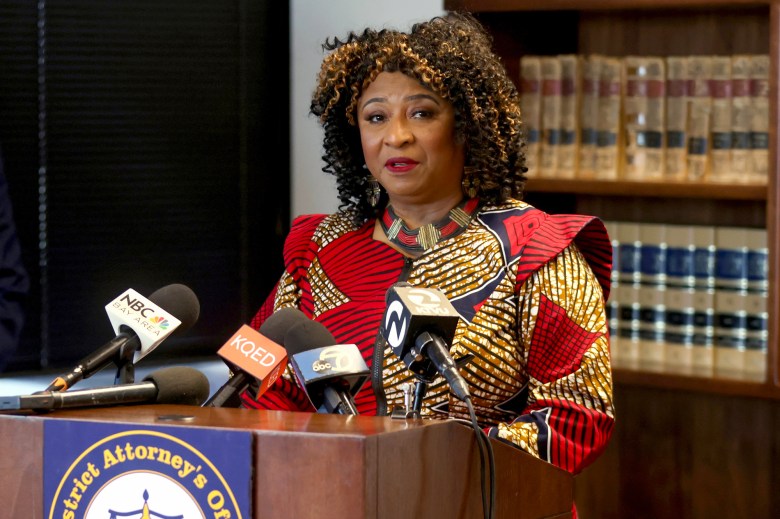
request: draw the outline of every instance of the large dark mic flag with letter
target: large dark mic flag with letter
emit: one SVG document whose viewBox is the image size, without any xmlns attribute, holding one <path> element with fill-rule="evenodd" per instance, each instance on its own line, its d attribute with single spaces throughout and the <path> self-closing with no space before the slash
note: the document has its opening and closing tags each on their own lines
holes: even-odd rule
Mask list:
<svg viewBox="0 0 780 519">
<path fill-rule="evenodd" d="M 449 352 L 460 316 L 450 302 L 442 292 L 436 289 L 411 286 L 407 283 L 399 283 L 389 288 L 386 294 L 386 309 L 380 331 L 397 356 L 402 360 L 409 370 L 424 379 L 428 379 L 437 372 L 444 376 L 456 396 L 462 400 L 468 398 L 469 392 L 466 384 Z"/>
</svg>

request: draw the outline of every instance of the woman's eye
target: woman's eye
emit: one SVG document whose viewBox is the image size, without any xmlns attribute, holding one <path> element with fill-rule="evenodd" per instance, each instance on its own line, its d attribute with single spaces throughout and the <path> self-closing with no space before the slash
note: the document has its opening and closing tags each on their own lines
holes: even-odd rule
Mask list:
<svg viewBox="0 0 780 519">
<path fill-rule="evenodd" d="M 370 114 L 364 119 L 370 123 L 376 123 L 380 122 L 384 120 L 384 116 L 381 114 Z"/>
<path fill-rule="evenodd" d="M 429 118 L 432 116 L 432 112 L 428 110 L 416 110 L 412 112 L 412 117 L 421 119 L 424 118 Z"/>
</svg>

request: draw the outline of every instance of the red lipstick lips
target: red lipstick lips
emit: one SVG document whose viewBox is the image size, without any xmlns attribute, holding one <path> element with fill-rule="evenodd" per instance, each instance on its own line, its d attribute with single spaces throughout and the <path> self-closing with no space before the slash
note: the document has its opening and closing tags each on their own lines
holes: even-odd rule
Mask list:
<svg viewBox="0 0 780 519">
<path fill-rule="evenodd" d="M 398 173 L 410 171 L 420 163 L 410 158 L 406 157 L 394 157 L 389 159 L 385 163 L 385 168 L 392 172 Z"/>
</svg>

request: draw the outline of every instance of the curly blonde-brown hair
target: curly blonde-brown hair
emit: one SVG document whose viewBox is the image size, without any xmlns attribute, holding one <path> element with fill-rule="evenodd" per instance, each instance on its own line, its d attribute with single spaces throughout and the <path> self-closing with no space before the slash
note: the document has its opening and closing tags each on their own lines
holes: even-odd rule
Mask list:
<svg viewBox="0 0 780 519">
<path fill-rule="evenodd" d="M 485 203 L 496 204 L 511 198 L 522 198 L 526 171 L 518 92 L 499 59 L 491 50 L 491 38 L 475 18 L 467 13 L 452 13 L 413 26 L 408 33 L 385 29 L 381 30 L 366 29 L 360 34 L 351 32 L 345 40 L 326 41 L 323 47 L 331 52 L 323 61 L 310 111 L 319 118 L 324 130 L 324 172 L 336 175 L 341 210 L 353 210 L 357 222 L 376 216 L 388 201 L 384 192 L 380 203 L 374 208 L 368 203 L 366 193 L 370 174 L 365 168 L 356 116 L 357 101 L 365 88 L 382 72 L 403 72 L 454 105 L 456 138 L 465 144 L 467 173 L 476 177 L 479 197 Z"/>
</svg>

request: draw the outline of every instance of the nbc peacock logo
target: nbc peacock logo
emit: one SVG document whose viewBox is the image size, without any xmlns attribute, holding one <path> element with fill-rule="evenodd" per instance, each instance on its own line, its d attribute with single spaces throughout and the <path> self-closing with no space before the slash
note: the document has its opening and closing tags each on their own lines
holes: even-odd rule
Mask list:
<svg viewBox="0 0 780 519">
<path fill-rule="evenodd" d="M 149 322 L 159 327 L 160 329 L 165 330 L 169 327 L 170 324 L 168 320 L 161 316 L 154 316 L 149 319 Z"/>
</svg>

